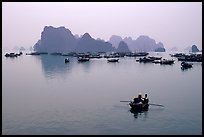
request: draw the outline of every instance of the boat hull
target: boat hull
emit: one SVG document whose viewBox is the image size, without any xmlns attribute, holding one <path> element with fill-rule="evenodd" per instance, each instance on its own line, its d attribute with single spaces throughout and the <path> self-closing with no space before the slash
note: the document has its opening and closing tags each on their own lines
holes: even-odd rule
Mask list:
<svg viewBox="0 0 204 137">
<path fill-rule="evenodd" d="M 129 103 L 129 105 L 131 108 L 132 109 L 138 111 L 147 111 L 149 107 L 149 104 L 144 104 L 134 103 L 130 102 L 132 103 Z"/>
</svg>

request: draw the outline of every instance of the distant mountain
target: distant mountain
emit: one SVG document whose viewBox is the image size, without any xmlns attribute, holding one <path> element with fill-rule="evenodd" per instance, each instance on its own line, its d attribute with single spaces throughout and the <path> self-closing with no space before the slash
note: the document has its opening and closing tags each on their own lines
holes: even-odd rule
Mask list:
<svg viewBox="0 0 204 137">
<path fill-rule="evenodd" d="M 123 39 L 119 36 L 113 35 L 109 40 L 109 42 L 113 45 L 115 46 L 113 47 L 117 47 L 117 43 L 121 42 L 119 41 L 124 41 L 128 46 L 131 51 L 143 51 L 147 52 L 151 51 L 155 51 L 155 49 L 160 48 L 164 48 L 164 47 L 163 43 L 159 42 L 160 43 L 155 43 L 157 42 L 153 39 L 149 38 L 149 36 L 142 35 L 140 36 L 135 40 L 134 40 L 130 37 L 126 37 Z"/>
<path fill-rule="evenodd" d="M 91 37 L 88 33 L 86 33 L 82 36 L 77 35 L 73 35 L 70 30 L 65 28 L 66 27 L 60 27 L 56 28 L 51 26 L 45 26 L 43 31 L 41 34 L 41 38 L 34 46 L 34 51 L 43 52 L 50 52 L 48 53 L 55 52 L 74 52 L 72 51 L 79 52 L 101 52 L 99 51 L 107 52 L 116 50 L 114 49 L 110 43 L 100 40 L 96 40 Z"/>
<path fill-rule="evenodd" d="M 74 36 L 69 29 L 67 29 L 64 27 L 55 28 L 51 26 L 45 26 L 43 32 L 41 34 L 41 39 L 34 45 L 34 49 L 35 51 L 44 52 L 68 52 L 73 51 L 77 43 L 77 39 Z"/>
<path fill-rule="evenodd" d="M 122 40 L 126 43 L 128 44 L 126 45 L 132 45 L 133 39 L 130 37 L 126 37 Z"/>
<path fill-rule="evenodd" d="M 109 41 L 112 45 L 113 47 L 117 48 L 119 44 L 123 39 L 119 36 L 115 35 L 112 35 L 109 40 Z"/>
<path fill-rule="evenodd" d="M 108 52 L 113 51 L 115 50 L 110 43 L 102 41 L 103 40 L 96 40 L 91 37 L 88 33 L 85 33 L 79 40 L 76 46 L 76 47 L 75 51 L 78 52 Z"/>
<path fill-rule="evenodd" d="M 192 45 L 191 50 L 193 52 L 199 52 L 199 50 L 196 45 Z"/>
<path fill-rule="evenodd" d="M 144 51 L 148 52 L 151 51 L 155 51 L 155 49 L 159 48 L 161 48 L 159 47 L 164 48 L 163 43 L 159 42 L 158 45 L 155 40 L 149 37 L 149 36 L 142 35 L 140 36 L 134 41 L 133 42 L 130 46 L 130 50 L 131 49 L 134 51 Z"/>
<path fill-rule="evenodd" d="M 127 44 L 123 41 L 121 41 L 118 46 L 117 51 L 118 52 L 130 52 L 130 51 Z"/>
<path fill-rule="evenodd" d="M 165 51 L 163 43 L 159 42 L 160 43 L 156 43 L 154 39 L 153 39 L 148 36 L 142 35 L 140 36 L 136 39 L 135 40 L 130 37 L 125 37 L 123 40 L 120 36 L 114 35 L 113 34 L 107 42 L 99 38 L 95 39 L 93 38 L 87 33 L 81 36 L 72 34 L 71 31 L 63 26 L 55 28 L 56 27 L 49 26 L 45 26 L 41 34 L 41 37 L 36 43 L 33 47 L 34 51 L 51 53 L 52 52 L 102 52 L 123 51 L 130 51 L 143 52 L 156 51 L 154 50 L 162 47 Z M 121 47 L 120 41 L 124 41 L 123 42 Z"/>
</svg>

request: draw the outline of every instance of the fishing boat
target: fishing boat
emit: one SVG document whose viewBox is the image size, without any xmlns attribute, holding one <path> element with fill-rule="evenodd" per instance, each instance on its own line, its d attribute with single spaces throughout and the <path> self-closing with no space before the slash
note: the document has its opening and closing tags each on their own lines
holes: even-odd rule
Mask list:
<svg viewBox="0 0 204 137">
<path fill-rule="evenodd" d="M 193 64 L 192 63 L 182 62 L 181 65 L 181 69 L 183 69 L 192 68 Z"/>
<path fill-rule="evenodd" d="M 174 64 L 174 60 L 172 59 L 164 59 L 160 61 L 160 64 L 166 64 L 170 65 Z"/>
<path fill-rule="evenodd" d="M 148 105 L 149 101 L 149 98 L 148 100 L 147 95 L 146 93 L 144 98 L 142 98 L 141 92 L 138 96 L 139 97 L 135 97 L 132 102 L 131 100 L 129 104 L 130 107 L 132 107 L 130 108 L 135 110 L 138 111 L 143 111 L 148 110 L 149 104 Z"/>
<path fill-rule="evenodd" d="M 89 58 L 83 57 L 78 57 L 78 62 L 86 62 L 90 60 Z"/>
<path fill-rule="evenodd" d="M 120 60 L 117 58 L 112 58 L 107 60 L 109 62 L 118 62 Z"/>
<path fill-rule="evenodd" d="M 65 63 L 68 63 L 69 62 L 69 58 L 66 58 L 65 61 Z"/>
<path fill-rule="evenodd" d="M 138 60 L 139 62 L 148 63 L 148 62 L 151 62 L 155 60 L 151 58 L 148 58 L 148 57 L 139 58 L 139 60 Z M 136 61 L 137 61 L 137 60 Z"/>
<path fill-rule="evenodd" d="M 143 111 L 147 111 L 149 109 L 149 105 L 158 106 L 165 107 L 163 105 L 159 104 L 157 104 L 149 103 L 149 100 L 146 93 L 144 98 L 143 99 L 140 93 L 137 98 L 136 96 L 132 101 L 119 101 L 122 102 L 129 102 L 129 107 L 130 105 L 131 110 L 135 111 L 139 111 L 139 112 Z"/>
</svg>

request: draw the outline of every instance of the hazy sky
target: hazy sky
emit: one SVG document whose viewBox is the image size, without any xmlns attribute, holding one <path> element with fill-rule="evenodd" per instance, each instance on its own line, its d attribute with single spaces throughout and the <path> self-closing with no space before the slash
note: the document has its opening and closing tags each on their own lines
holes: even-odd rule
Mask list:
<svg viewBox="0 0 204 137">
<path fill-rule="evenodd" d="M 107 41 L 113 35 L 120 35 L 122 38 L 131 36 L 134 40 L 141 35 L 147 35 L 156 40 L 156 42 L 162 42 L 167 50 L 175 46 L 179 49 L 183 49 L 194 44 L 196 44 L 200 50 L 202 47 L 202 2 L 157 2 L 115 2 L 75 2 L 52 2 L 54 3 L 48 2 L 2 2 L 2 42 L 3 48 L 12 48 L 15 46 L 22 46 L 27 48 L 32 46 L 40 39 L 44 26 L 53 26 L 55 27 L 64 26 L 70 30 L 74 34 L 82 35 L 87 32 L 94 38 L 100 38 Z"/>
</svg>

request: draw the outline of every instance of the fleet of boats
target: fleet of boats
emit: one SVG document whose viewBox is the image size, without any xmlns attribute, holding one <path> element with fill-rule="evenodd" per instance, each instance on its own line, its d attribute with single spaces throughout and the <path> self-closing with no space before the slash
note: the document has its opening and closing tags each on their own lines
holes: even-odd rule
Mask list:
<svg viewBox="0 0 204 137">
<path fill-rule="evenodd" d="M 157 56 L 149 56 L 149 53 L 145 52 L 139 52 L 135 53 L 131 52 L 118 52 L 110 53 L 108 54 L 104 52 L 96 53 L 89 53 L 91 52 L 83 53 L 78 53 L 74 52 L 66 53 L 55 52 L 51 53 L 43 52 L 33 52 L 29 53 L 26 53 L 26 55 L 39 55 L 48 54 L 58 56 L 67 56 L 67 58 L 64 59 L 64 62 L 67 63 L 69 62 L 69 58 L 68 57 L 77 57 L 78 62 L 87 62 L 91 60 L 89 59 L 95 59 L 106 58 L 108 63 L 115 62 L 119 62 L 119 58 L 126 57 L 132 57 L 136 58 L 137 56 L 136 62 L 143 63 L 152 63 L 164 65 L 170 65 L 174 64 L 175 60 L 176 59 L 172 59 L 177 57 L 178 61 L 182 61 L 181 64 L 181 68 L 182 70 L 190 68 L 194 67 L 193 66 L 193 64 L 187 62 L 202 62 L 202 54 L 192 54 L 194 53 L 187 54 L 181 53 L 169 54 L 172 58 L 170 59 L 164 58 Z M 12 58 L 17 57 L 23 54 L 22 52 L 18 53 L 10 52 L 12 53 L 7 53 L 6 52 L 5 57 L 10 57 Z"/>
</svg>

